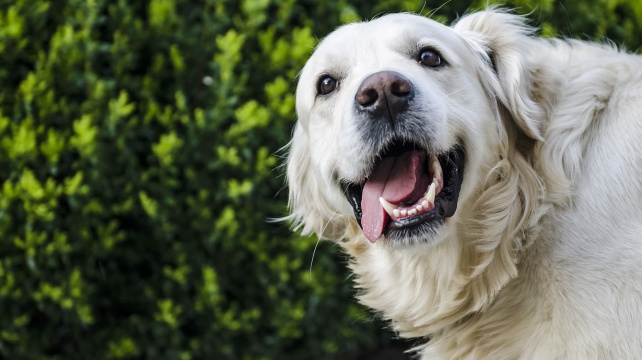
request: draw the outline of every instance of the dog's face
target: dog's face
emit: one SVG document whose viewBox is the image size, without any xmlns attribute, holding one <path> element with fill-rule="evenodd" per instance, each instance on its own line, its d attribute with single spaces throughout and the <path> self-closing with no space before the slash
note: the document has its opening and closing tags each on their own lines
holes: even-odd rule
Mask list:
<svg viewBox="0 0 642 360">
<path fill-rule="evenodd" d="M 458 208 L 472 201 L 481 178 L 496 159 L 493 155 L 502 134 L 497 97 L 504 97 L 498 76 L 503 70 L 495 68 L 487 43 L 474 42 L 461 34 L 470 35 L 470 25 L 459 30 L 416 15 L 394 14 L 364 23 L 351 24 L 338 29 L 322 41 L 301 72 L 296 96 L 299 121 L 294 133 L 288 167 L 293 217 L 307 229 L 328 237 L 339 237 L 350 222 L 357 222 L 370 242 L 380 241 L 394 245 L 438 243 L 452 232 L 458 215 Z M 528 123 L 523 122 L 524 131 L 534 133 Z"/>
</svg>

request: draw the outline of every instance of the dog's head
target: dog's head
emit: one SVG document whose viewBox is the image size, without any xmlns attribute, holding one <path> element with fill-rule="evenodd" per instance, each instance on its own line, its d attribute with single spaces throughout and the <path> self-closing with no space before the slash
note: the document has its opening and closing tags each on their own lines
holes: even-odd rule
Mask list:
<svg viewBox="0 0 642 360">
<path fill-rule="evenodd" d="M 301 72 L 296 95 L 298 120 L 292 139 L 288 164 L 291 217 L 306 233 L 315 232 L 325 238 L 341 238 L 355 221 L 361 228 L 367 239 L 393 245 L 437 244 L 454 232 L 463 205 L 469 207 L 477 203 L 490 174 L 506 154 L 510 138 L 539 139 L 543 110 L 533 99 L 535 89 L 524 55 L 528 50 L 529 31 L 519 16 L 490 11 L 468 15 L 451 28 L 418 15 L 402 14 L 388 15 L 369 22 L 346 25 L 327 36 L 319 45 Z"/>
</svg>

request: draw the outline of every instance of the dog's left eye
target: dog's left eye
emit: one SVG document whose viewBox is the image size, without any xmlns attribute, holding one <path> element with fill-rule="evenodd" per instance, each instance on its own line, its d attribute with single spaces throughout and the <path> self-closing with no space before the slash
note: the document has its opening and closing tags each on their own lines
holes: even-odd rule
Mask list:
<svg viewBox="0 0 642 360">
<path fill-rule="evenodd" d="M 320 78 L 317 85 L 317 93 L 321 95 L 325 95 L 330 93 L 336 89 L 337 87 L 337 80 L 330 76 L 327 75 Z"/>
<path fill-rule="evenodd" d="M 429 67 L 439 67 L 443 65 L 443 61 L 441 55 L 435 50 L 430 48 L 426 48 L 421 50 L 418 57 L 418 61 L 423 65 Z"/>
</svg>

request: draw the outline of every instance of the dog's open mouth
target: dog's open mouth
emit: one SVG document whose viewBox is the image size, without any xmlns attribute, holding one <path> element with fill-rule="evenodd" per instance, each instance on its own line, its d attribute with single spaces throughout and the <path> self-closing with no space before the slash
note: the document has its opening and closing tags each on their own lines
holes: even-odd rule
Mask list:
<svg viewBox="0 0 642 360">
<path fill-rule="evenodd" d="M 390 240 L 426 235 L 436 232 L 437 228 L 443 224 L 445 219 L 454 215 L 462 182 L 465 156 L 462 147 L 456 146 L 444 154 L 430 154 L 415 144 L 396 141 L 391 144 L 386 151 L 379 156 L 373 171 L 363 184 L 342 183 L 343 190 L 353 208 L 357 220 L 368 240 L 373 243 L 385 233 Z"/>
</svg>

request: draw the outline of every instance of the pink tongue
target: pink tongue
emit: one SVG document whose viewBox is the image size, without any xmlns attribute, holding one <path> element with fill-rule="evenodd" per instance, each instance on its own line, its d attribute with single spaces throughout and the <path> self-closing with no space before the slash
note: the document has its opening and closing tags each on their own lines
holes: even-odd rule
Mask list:
<svg viewBox="0 0 642 360">
<path fill-rule="evenodd" d="M 364 233 L 370 242 L 374 243 L 382 234 L 389 219 L 388 215 L 380 204 L 379 196 L 392 203 L 398 203 L 408 199 L 417 201 L 428 187 L 428 177 L 424 173 L 425 153 L 420 151 L 409 151 L 397 157 L 390 157 L 383 159 L 365 184 L 362 195 L 362 215 L 361 222 Z"/>
</svg>

